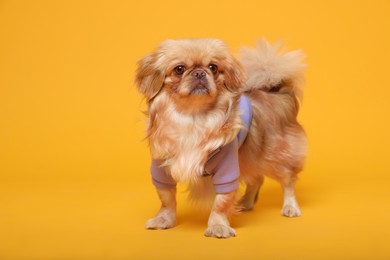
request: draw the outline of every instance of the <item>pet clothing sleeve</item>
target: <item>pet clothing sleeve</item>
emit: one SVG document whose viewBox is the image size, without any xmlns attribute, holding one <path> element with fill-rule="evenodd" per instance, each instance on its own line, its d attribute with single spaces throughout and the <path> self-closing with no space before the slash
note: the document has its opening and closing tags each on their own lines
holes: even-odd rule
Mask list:
<svg viewBox="0 0 390 260">
<path fill-rule="evenodd" d="M 174 188 L 176 187 L 176 183 L 174 179 L 165 171 L 164 167 L 160 167 L 161 163 L 159 160 L 153 159 L 151 163 L 150 172 L 151 170 L 152 178 L 152 182 L 157 188 L 162 189 L 169 189 Z"/>
<path fill-rule="evenodd" d="M 212 180 L 214 187 L 216 193 L 225 193 L 232 192 L 238 188 L 240 169 L 239 171 L 238 154 L 238 138 L 235 138 L 232 142 L 222 147 L 221 147 L 220 151 L 210 158 L 207 162 L 205 166 L 205 176 L 212 176 Z"/>
</svg>

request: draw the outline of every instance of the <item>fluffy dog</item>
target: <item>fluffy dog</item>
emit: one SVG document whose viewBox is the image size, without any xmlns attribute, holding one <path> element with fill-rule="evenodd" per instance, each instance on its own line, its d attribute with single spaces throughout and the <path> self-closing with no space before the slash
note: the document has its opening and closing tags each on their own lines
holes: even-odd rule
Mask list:
<svg viewBox="0 0 390 260">
<path fill-rule="evenodd" d="M 302 94 L 303 73 L 305 66 L 302 62 L 303 56 L 300 51 L 282 52 L 279 44 L 271 46 L 266 40 L 259 41 L 256 50 L 244 49 L 240 52 L 239 61 L 232 56 L 224 43 L 216 39 L 184 39 L 163 41 L 155 51 L 140 60 L 136 76 L 137 89 L 145 96 L 148 105 L 147 118 L 147 133 L 152 159 L 151 170 L 153 183 L 156 187 L 162 205 L 157 215 L 146 223 L 147 229 L 164 229 L 174 227 L 176 219 L 176 183 L 183 182 L 188 183 L 191 189 L 201 197 L 205 196 L 203 191 L 212 186 L 215 195 L 205 235 L 210 237 L 225 238 L 237 235 L 229 223 L 229 215 L 236 209 L 235 196 L 239 180 L 246 184 L 245 195 L 239 200 L 238 207 L 242 210 L 251 210 L 255 203 L 265 175 L 279 181 L 284 191 L 284 200 L 281 214 L 290 217 L 300 216 L 301 212 L 294 194 L 294 185 L 298 174 L 302 169 L 306 155 L 306 137 L 303 129 L 296 119 Z"/>
</svg>

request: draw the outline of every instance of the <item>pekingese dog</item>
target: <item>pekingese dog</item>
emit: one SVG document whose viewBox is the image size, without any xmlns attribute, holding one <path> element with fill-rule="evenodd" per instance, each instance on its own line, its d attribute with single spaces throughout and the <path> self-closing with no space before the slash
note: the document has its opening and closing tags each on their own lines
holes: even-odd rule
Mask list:
<svg viewBox="0 0 390 260">
<path fill-rule="evenodd" d="M 241 210 L 251 210 L 256 202 L 265 175 L 280 182 L 284 192 L 284 199 L 281 214 L 288 217 L 296 217 L 302 215 L 294 194 L 294 184 L 303 166 L 306 155 L 306 137 L 303 129 L 296 119 L 298 113 L 305 66 L 302 62 L 303 54 L 299 51 L 285 52 L 280 50 L 280 44 L 271 45 L 265 40 L 258 41 L 257 50 L 243 49 L 238 60 L 231 55 L 227 47 L 220 39 L 183 39 L 163 41 L 155 51 L 140 60 L 136 76 L 137 89 L 145 96 L 148 105 L 147 116 L 147 132 L 152 160 L 151 167 L 152 182 L 156 187 L 162 206 L 155 217 L 146 222 L 146 229 L 166 229 L 174 226 L 176 219 L 176 183 L 181 182 L 188 183 L 191 189 L 202 199 L 211 187 L 214 199 L 205 235 L 209 237 L 226 238 L 235 236 L 237 232 L 229 225 L 229 217 L 237 208 Z M 235 197 L 240 179 L 246 184 L 246 191 L 242 198 L 236 203 Z"/>
</svg>

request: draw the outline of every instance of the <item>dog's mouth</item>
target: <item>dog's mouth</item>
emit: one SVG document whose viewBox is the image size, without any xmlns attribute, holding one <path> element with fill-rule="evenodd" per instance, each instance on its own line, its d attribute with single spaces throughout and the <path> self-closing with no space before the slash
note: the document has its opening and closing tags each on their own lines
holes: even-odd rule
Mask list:
<svg viewBox="0 0 390 260">
<path fill-rule="evenodd" d="M 209 94 L 209 89 L 207 88 L 195 88 L 191 90 L 190 94 L 193 95 L 200 95 Z"/>
<path fill-rule="evenodd" d="M 195 83 L 190 92 L 191 95 L 200 95 L 209 94 L 210 92 L 210 90 L 207 82 L 201 81 L 199 81 Z"/>
</svg>

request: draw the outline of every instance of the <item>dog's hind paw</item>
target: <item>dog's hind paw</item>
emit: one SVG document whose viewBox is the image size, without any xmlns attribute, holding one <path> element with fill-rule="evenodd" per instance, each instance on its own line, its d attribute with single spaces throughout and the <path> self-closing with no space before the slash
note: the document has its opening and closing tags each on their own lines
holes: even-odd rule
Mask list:
<svg viewBox="0 0 390 260">
<path fill-rule="evenodd" d="M 282 209 L 281 214 L 282 216 L 291 217 L 297 217 L 301 216 L 301 211 L 298 205 L 285 205 Z"/>
<path fill-rule="evenodd" d="M 223 238 L 227 238 L 236 236 L 236 233 L 234 229 L 228 226 L 224 225 L 214 225 L 208 227 L 205 232 L 205 236 L 208 237 Z"/>
</svg>

